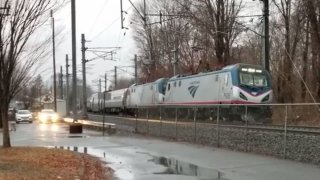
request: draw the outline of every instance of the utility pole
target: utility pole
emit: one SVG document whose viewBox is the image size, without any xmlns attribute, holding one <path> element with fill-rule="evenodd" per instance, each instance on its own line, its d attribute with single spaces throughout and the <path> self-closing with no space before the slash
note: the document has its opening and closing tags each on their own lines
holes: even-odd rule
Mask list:
<svg viewBox="0 0 320 180">
<path fill-rule="evenodd" d="M 70 76 L 69 71 L 69 65 L 70 67 L 68 60 L 69 62 L 68 54 L 66 54 L 66 97 L 65 95 L 66 103 L 66 107 L 67 115 L 69 115 L 69 74 Z"/>
<path fill-rule="evenodd" d="M 171 51 L 174 53 L 173 70 L 173 74 L 175 77 L 176 73 L 176 65 L 178 61 L 178 53 L 177 55 L 178 51 L 178 50 L 176 46 L 176 34 L 174 37 L 174 50 Z"/>
<path fill-rule="evenodd" d="M 41 103 L 41 94 L 42 86 L 40 86 L 39 89 L 39 100 L 40 108 L 42 108 Z"/>
<path fill-rule="evenodd" d="M 102 83 L 100 82 L 102 82 L 100 77 L 99 82 L 99 93 L 103 92 L 102 91 Z"/>
<path fill-rule="evenodd" d="M 134 59 L 135 67 L 134 65 L 135 71 L 135 75 L 134 73 L 135 77 L 135 84 L 138 84 L 138 80 L 137 71 L 137 56 L 136 53 Z"/>
<path fill-rule="evenodd" d="M 121 18 L 120 16 L 121 20 L 121 29 L 124 29 L 123 22 L 124 21 L 123 14 L 124 10 L 123 12 L 123 4 L 122 0 L 120 0 L 120 4 Z"/>
<path fill-rule="evenodd" d="M 60 68 L 60 99 L 63 99 L 63 69 L 61 65 Z"/>
<path fill-rule="evenodd" d="M 54 95 L 54 109 L 56 113 L 57 110 L 57 96 L 56 89 L 57 91 L 56 86 L 56 70 L 55 53 L 55 28 L 54 23 L 53 10 L 50 11 L 50 12 L 52 23 L 52 35 L 53 51 L 53 75 L 54 73 L 53 77 L 53 81 L 54 91 L 53 89 Z"/>
<path fill-rule="evenodd" d="M 105 103 L 106 99 L 107 85 L 107 73 L 105 73 L 105 91 L 103 93 L 103 112 L 102 110 L 103 114 L 103 137 L 105 133 L 105 115 L 107 111 L 106 112 Z"/>
<path fill-rule="evenodd" d="M 85 42 L 86 44 L 85 35 L 86 34 L 81 34 L 81 42 L 82 48 L 81 46 L 82 56 L 82 67 L 83 83 L 83 94 L 82 92 L 83 96 L 83 100 L 82 103 L 83 101 L 82 108 L 83 118 L 87 118 L 87 102 L 86 85 L 86 54 L 85 56 L 86 51 Z"/>
<path fill-rule="evenodd" d="M 112 90 L 116 90 L 117 84 L 117 66 L 115 66 L 115 71 L 113 72 L 115 72 L 114 76 L 115 80 L 114 85 L 114 89 Z"/>
<path fill-rule="evenodd" d="M 263 16 L 264 18 L 264 64 L 265 68 L 269 73 L 270 71 L 270 63 L 269 65 L 270 57 L 270 46 L 269 29 L 269 0 L 263 0 L 264 4 Z"/>
<path fill-rule="evenodd" d="M 73 81 L 72 85 L 73 105 L 73 122 L 77 122 L 77 77 L 76 72 L 77 74 L 76 65 L 77 67 L 76 62 L 76 18 L 75 13 L 76 15 L 76 10 L 75 6 L 76 6 L 75 0 L 71 0 L 71 14 L 72 20 L 71 18 L 72 26 L 72 73 L 73 77 L 72 81 Z"/>
<path fill-rule="evenodd" d="M 145 28 L 147 25 L 147 15 L 146 10 L 147 12 L 146 7 L 146 0 L 144 0 L 143 8 L 144 8 L 142 13 L 139 11 L 137 7 L 133 4 L 131 0 L 129 0 L 129 1 L 132 6 L 136 11 L 142 19 L 144 23 Z M 121 29 L 127 29 L 128 31 L 128 28 L 124 26 L 124 22 L 123 24 L 125 17 L 124 19 L 123 13 L 127 14 L 127 12 L 123 10 L 123 0 L 120 0 L 120 9 L 121 17 L 120 15 L 121 21 Z"/>
<path fill-rule="evenodd" d="M 105 73 L 105 93 L 107 90 L 107 73 Z"/>
</svg>

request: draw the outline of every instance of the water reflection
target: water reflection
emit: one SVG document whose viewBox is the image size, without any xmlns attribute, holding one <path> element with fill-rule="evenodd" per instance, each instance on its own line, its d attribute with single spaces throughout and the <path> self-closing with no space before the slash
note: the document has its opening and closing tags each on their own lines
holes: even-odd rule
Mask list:
<svg viewBox="0 0 320 180">
<path fill-rule="evenodd" d="M 220 171 L 204 167 L 201 167 L 194 164 L 190 163 L 171 158 L 161 157 L 157 157 L 147 153 L 141 152 L 136 152 L 141 154 L 145 154 L 152 157 L 154 157 L 148 161 L 166 167 L 165 171 L 160 172 L 156 172 L 152 174 L 159 175 L 166 175 L 170 174 L 174 175 L 189 176 L 195 177 L 196 179 L 203 180 L 229 180 L 223 177 L 224 173 L 220 172 Z M 106 152 L 97 150 L 93 148 L 73 146 L 55 146 L 48 148 L 63 149 L 68 150 L 76 152 L 88 154 L 101 158 L 106 158 Z M 121 168 L 116 169 L 116 176 L 120 179 L 134 179 L 133 173 L 123 168 L 121 164 Z M 104 161 L 106 159 L 100 159 Z"/>
<path fill-rule="evenodd" d="M 212 169 L 197 166 L 197 165 L 185 162 L 170 158 L 162 157 L 154 157 L 154 158 L 149 161 L 151 161 L 157 164 L 167 167 L 165 171 L 161 172 L 157 172 L 153 174 L 171 174 L 180 175 L 191 176 L 195 176 L 202 180 L 228 180 L 224 178 L 223 177 L 224 174 L 219 171 Z"/>
<path fill-rule="evenodd" d="M 40 131 L 47 132 L 45 131 L 58 132 L 60 131 L 60 129 L 59 125 L 55 124 L 39 124 L 39 127 Z"/>
</svg>

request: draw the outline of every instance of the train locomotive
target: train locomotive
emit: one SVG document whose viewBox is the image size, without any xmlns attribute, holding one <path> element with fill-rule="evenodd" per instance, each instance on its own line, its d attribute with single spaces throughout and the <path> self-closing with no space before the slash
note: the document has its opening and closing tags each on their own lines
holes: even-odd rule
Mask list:
<svg viewBox="0 0 320 180">
<path fill-rule="evenodd" d="M 162 78 L 150 83 L 142 84 L 134 84 L 127 88 L 104 93 L 111 94 L 106 97 L 105 106 L 101 107 L 103 98 L 98 98 L 95 94 L 89 101 L 89 109 L 97 111 L 116 112 L 128 112 L 140 106 L 146 106 L 163 104 L 163 106 L 168 105 L 208 105 L 221 104 L 221 108 L 220 113 L 223 118 L 230 119 L 239 119 L 244 120 L 244 106 L 236 106 L 236 104 L 249 104 L 247 111 L 247 118 L 252 119 L 258 119 L 270 117 L 271 111 L 269 107 L 265 106 L 259 106 L 259 104 L 267 104 L 272 102 L 273 96 L 271 77 L 269 73 L 260 66 L 238 63 L 240 64 L 230 65 L 220 70 L 190 75 L 177 75 L 169 79 Z M 111 96 L 117 92 L 117 98 Z M 251 105 L 256 103 L 257 106 Z M 100 100 L 95 100 L 95 98 Z"/>
</svg>

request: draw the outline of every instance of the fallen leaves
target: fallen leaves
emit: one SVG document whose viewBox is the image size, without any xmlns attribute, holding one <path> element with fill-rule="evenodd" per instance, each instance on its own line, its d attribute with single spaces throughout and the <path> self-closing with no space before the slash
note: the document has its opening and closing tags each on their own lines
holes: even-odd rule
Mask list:
<svg viewBox="0 0 320 180">
<path fill-rule="evenodd" d="M 0 148 L 0 180 L 30 180 L 45 179 L 47 180 L 56 179 L 77 180 L 75 179 L 84 180 L 97 180 L 108 179 L 107 175 L 111 176 L 113 172 L 104 167 L 98 159 L 87 155 L 59 149 L 36 148 L 26 147 L 15 147 L 13 148 Z"/>
</svg>

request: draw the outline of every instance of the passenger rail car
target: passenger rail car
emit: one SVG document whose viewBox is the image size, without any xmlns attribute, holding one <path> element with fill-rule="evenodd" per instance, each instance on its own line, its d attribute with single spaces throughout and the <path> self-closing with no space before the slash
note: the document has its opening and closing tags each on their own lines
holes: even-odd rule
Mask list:
<svg viewBox="0 0 320 180">
<path fill-rule="evenodd" d="M 123 111 L 125 108 L 124 100 L 126 92 L 127 92 L 127 88 L 123 88 L 125 89 L 114 90 L 116 91 L 110 91 L 106 93 L 106 98 L 103 108 L 104 106 L 104 111 L 108 113 L 118 113 L 123 112 Z"/>
<path fill-rule="evenodd" d="M 97 93 L 93 94 L 87 102 L 88 102 L 87 105 L 87 110 L 90 112 L 94 112 L 96 113 L 101 111 L 102 109 L 101 102 L 102 96 L 101 98 L 102 94 L 103 93 Z"/>
<path fill-rule="evenodd" d="M 95 113 L 99 112 L 114 113 L 118 113 L 123 112 L 123 111 L 125 108 L 124 100 L 126 92 L 127 92 L 127 88 L 123 88 L 125 89 L 121 89 L 113 91 L 108 91 L 100 93 L 96 93 L 92 95 L 88 102 L 87 108 L 89 112 L 95 112 Z"/>
</svg>

